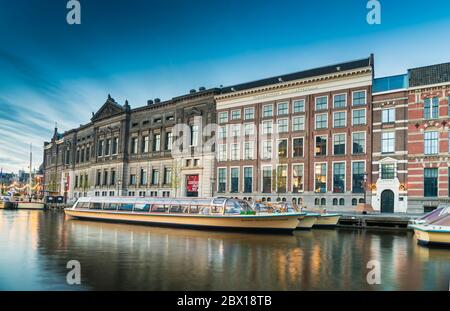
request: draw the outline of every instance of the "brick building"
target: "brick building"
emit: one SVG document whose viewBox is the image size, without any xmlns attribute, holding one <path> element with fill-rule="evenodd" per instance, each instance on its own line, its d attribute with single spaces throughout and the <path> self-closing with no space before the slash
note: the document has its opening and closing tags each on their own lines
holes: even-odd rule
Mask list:
<svg viewBox="0 0 450 311">
<path fill-rule="evenodd" d="M 356 207 L 357 203 L 364 201 L 366 185 L 371 183 L 371 147 L 373 56 L 367 58 L 237 85 L 222 89 L 221 94 L 216 96 L 218 121 L 216 177 L 217 177 L 217 194 L 255 200 L 280 201 L 292 201 L 304 203 L 308 206 L 324 207 L 331 209 Z"/>
<path fill-rule="evenodd" d="M 408 110 L 408 133 L 407 137 L 408 153 L 408 177 L 407 184 L 408 192 L 409 210 L 420 212 L 431 210 L 442 204 L 448 205 L 450 201 L 450 143 L 449 125 L 450 117 L 450 63 L 409 69 Z"/>
</svg>

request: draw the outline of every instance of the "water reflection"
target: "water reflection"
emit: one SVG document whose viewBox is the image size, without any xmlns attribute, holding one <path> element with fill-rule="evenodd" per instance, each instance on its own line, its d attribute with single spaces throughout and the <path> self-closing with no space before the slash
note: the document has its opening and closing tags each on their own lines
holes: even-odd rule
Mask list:
<svg viewBox="0 0 450 311">
<path fill-rule="evenodd" d="M 450 276 L 450 250 L 419 247 L 410 233 L 397 233 L 337 230 L 316 230 L 309 232 L 297 232 L 291 236 L 269 235 L 260 235 L 162 228 L 64 219 L 64 215 L 58 212 L 18 211 L 0 211 L 0 289 L 76 289 L 119 290 L 352 290 L 447 290 Z M 82 287 L 70 287 L 65 284 L 66 262 L 73 259 L 79 260 L 82 268 Z M 382 284 L 373 286 L 367 284 L 366 277 L 368 270 L 366 266 L 369 260 L 380 260 Z"/>
</svg>

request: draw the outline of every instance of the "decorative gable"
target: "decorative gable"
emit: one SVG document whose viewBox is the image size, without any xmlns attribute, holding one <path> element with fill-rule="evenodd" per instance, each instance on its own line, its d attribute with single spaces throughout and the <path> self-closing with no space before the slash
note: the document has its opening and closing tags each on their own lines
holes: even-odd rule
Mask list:
<svg viewBox="0 0 450 311">
<path fill-rule="evenodd" d="M 107 100 L 99 110 L 95 113 L 91 119 L 91 121 L 96 121 L 102 119 L 121 113 L 125 112 L 125 108 L 120 105 L 109 95 Z"/>
</svg>

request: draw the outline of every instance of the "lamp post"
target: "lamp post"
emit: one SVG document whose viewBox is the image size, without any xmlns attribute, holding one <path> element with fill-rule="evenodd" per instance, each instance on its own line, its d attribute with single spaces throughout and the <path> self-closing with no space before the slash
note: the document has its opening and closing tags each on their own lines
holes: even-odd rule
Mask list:
<svg viewBox="0 0 450 311">
<path fill-rule="evenodd" d="M 120 192 L 122 181 L 119 179 L 117 183 L 118 187 L 118 191 L 117 194 L 119 197 L 120 195 L 121 197 Z"/>
<path fill-rule="evenodd" d="M 364 194 L 364 204 L 367 204 L 366 199 L 366 190 L 367 184 L 368 174 L 366 173 L 364 173 L 364 178 L 363 182 L 364 182 L 363 188 Z"/>
</svg>

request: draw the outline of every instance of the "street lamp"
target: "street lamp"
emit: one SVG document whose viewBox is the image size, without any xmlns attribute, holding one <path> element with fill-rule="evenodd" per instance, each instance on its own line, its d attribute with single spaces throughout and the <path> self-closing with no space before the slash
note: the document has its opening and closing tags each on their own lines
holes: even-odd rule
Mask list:
<svg viewBox="0 0 450 311">
<path fill-rule="evenodd" d="M 118 196 L 122 196 L 120 194 L 121 184 L 122 184 L 121 180 L 118 180 L 117 184 L 118 186 L 118 193 L 117 191 Z"/>
<path fill-rule="evenodd" d="M 364 185 L 363 189 L 364 193 L 364 204 L 367 204 L 366 199 L 366 191 L 367 193 L 366 189 L 367 185 L 368 174 L 366 173 L 364 173 Z"/>
</svg>

